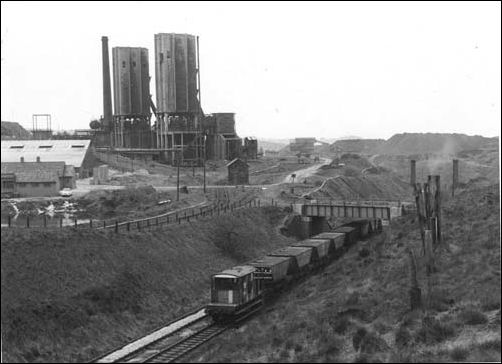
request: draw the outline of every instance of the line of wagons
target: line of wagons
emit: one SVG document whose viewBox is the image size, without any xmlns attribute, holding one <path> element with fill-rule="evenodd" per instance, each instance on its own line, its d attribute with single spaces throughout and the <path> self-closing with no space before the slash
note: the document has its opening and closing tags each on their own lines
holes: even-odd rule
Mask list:
<svg viewBox="0 0 502 364">
<path fill-rule="evenodd" d="M 278 249 L 263 257 L 239 266 L 234 267 L 213 275 L 211 279 L 211 301 L 205 310 L 217 321 L 232 321 L 258 309 L 263 303 L 266 295 L 287 283 L 291 283 L 312 271 L 324 266 L 341 255 L 355 242 L 368 236 L 382 231 L 382 223 L 380 219 L 363 219 L 350 222 L 331 231 L 322 233 L 289 246 Z"/>
</svg>

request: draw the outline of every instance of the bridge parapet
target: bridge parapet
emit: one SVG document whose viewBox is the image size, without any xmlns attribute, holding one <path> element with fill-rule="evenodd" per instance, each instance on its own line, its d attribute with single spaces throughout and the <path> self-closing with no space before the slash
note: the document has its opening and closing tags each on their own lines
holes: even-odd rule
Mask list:
<svg viewBox="0 0 502 364">
<path fill-rule="evenodd" d="M 370 205 L 340 204 L 318 203 L 311 203 L 307 204 L 296 205 L 295 210 L 304 216 L 315 217 L 332 217 L 365 218 L 377 218 L 386 220 L 390 220 L 392 217 L 401 215 L 401 209 L 395 206 L 381 205 Z"/>
</svg>

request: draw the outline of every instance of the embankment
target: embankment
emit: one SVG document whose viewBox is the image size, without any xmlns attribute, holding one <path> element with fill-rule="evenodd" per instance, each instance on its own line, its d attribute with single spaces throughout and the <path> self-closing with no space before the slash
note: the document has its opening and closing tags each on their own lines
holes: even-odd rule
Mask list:
<svg viewBox="0 0 502 364">
<path fill-rule="evenodd" d="M 500 362 L 500 300 L 501 294 L 499 185 L 467 190 L 443 204 L 443 229 L 444 247 L 436 250 L 435 263 L 437 270 L 433 275 L 429 303 L 424 258 L 420 253 L 421 245 L 416 215 L 407 215 L 393 220 L 391 238 L 385 240 L 382 235 L 359 242 L 344 255 L 321 272 L 300 283 L 236 332 L 225 333 L 186 359 L 192 362 L 446 362 Z M 408 247 L 414 249 L 418 264 L 417 277 L 426 309 L 410 311 L 409 287 L 410 283 Z"/>
<path fill-rule="evenodd" d="M 321 186 L 309 194 L 312 198 L 317 199 L 350 200 L 356 199 L 397 200 L 409 199 L 412 194 L 411 187 L 406 183 L 395 176 L 391 175 L 382 175 L 350 176 L 344 176 L 340 175 L 326 180 Z"/>
<path fill-rule="evenodd" d="M 160 230 L 129 234 L 71 229 L 55 231 L 1 229 L 1 276 L 2 346 L 4 362 L 83 362 L 128 341 L 160 325 L 208 302 L 211 274 L 292 242 L 278 234 L 276 227 L 285 214 L 277 208 L 270 207 L 258 209 L 245 209 L 236 211 L 232 214 L 180 226 L 170 226 Z"/>
</svg>

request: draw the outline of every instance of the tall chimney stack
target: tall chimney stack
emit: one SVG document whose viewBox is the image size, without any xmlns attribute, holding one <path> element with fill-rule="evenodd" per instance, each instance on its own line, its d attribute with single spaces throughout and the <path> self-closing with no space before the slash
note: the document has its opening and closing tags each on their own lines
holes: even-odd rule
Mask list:
<svg viewBox="0 0 502 364">
<path fill-rule="evenodd" d="M 112 105 L 111 92 L 110 69 L 109 63 L 108 44 L 108 37 L 102 35 L 102 52 L 103 74 L 103 105 L 104 129 L 108 131 L 111 126 L 112 120 Z"/>
<path fill-rule="evenodd" d="M 453 168 L 452 187 L 452 197 L 454 196 L 454 192 L 457 186 L 458 182 L 458 178 L 459 170 L 458 165 L 459 167 L 458 160 L 459 159 L 453 159 Z"/>
<path fill-rule="evenodd" d="M 411 160 L 410 163 L 410 170 L 411 168 L 410 175 L 410 182 L 411 186 L 414 186 L 416 182 L 416 162 L 415 160 Z"/>
</svg>

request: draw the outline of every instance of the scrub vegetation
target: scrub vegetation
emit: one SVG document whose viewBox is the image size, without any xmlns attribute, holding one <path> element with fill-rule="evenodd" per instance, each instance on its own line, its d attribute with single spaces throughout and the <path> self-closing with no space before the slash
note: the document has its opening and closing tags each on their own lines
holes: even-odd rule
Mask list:
<svg viewBox="0 0 502 364">
<path fill-rule="evenodd" d="M 209 302 L 210 275 L 254 257 L 258 257 L 277 247 L 292 243 L 276 231 L 276 224 L 285 214 L 278 208 L 241 209 L 226 215 L 177 226 L 173 225 L 159 230 L 127 234 L 86 230 L 63 229 L 54 231 L 31 229 L 1 229 L 2 291 L 1 302 L 3 362 L 83 362 L 138 337 L 159 326 Z M 247 247 L 236 258 L 218 247 L 218 225 L 238 219 L 243 223 L 235 227 L 240 247 Z"/>
<path fill-rule="evenodd" d="M 443 234 L 445 245 L 437 253 L 432 293 L 429 304 L 423 309 L 410 311 L 409 288 L 409 262 L 405 247 L 411 246 L 417 256 L 419 285 L 424 299 L 427 295 L 426 273 L 424 268 L 418 224 L 414 215 L 403 216 L 392 221 L 391 238 L 381 244 L 382 235 L 360 242 L 342 257 L 334 262 L 320 273 L 300 283 L 268 306 L 252 320 L 237 329 L 224 333 L 185 361 L 238 362 L 391 362 L 500 361 L 500 234 L 499 185 L 494 186 L 468 189 L 445 202 L 443 212 Z M 362 248 L 370 254 L 361 256 Z M 382 244 L 380 255 L 375 249 Z"/>
</svg>

